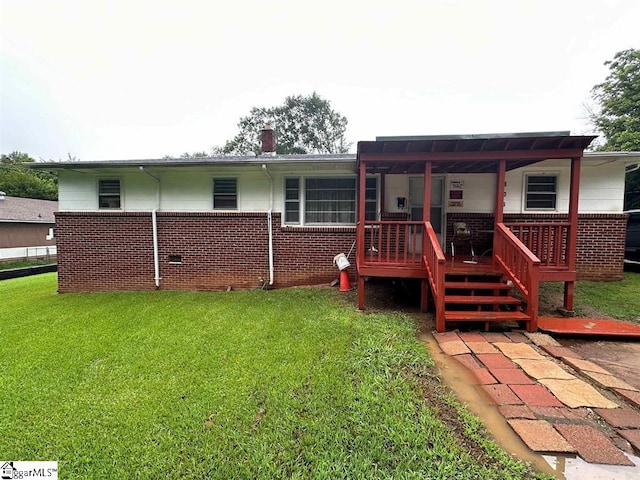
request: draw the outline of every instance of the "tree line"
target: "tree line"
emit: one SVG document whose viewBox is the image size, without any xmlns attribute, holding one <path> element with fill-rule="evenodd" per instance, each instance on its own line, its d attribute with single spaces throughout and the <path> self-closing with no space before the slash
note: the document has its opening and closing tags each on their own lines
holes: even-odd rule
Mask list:
<svg viewBox="0 0 640 480">
<path fill-rule="evenodd" d="M 181 154 L 182 158 L 206 157 L 214 155 L 242 155 L 260 153 L 260 133 L 265 124 L 271 124 L 276 130 L 276 154 L 315 154 L 346 153 L 351 146 L 346 137 L 347 118 L 332 108 L 330 103 L 315 92 L 308 96 L 298 95 L 286 97 L 283 104 L 271 107 L 255 107 L 237 123 L 238 133 L 222 146 L 214 146 L 210 152 L 203 151 Z M 591 92 L 595 105 L 589 112 L 590 121 L 603 138 L 594 148 L 603 151 L 640 151 L 640 49 L 628 49 L 616 53 L 613 59 L 604 63 L 610 70 L 603 82 L 594 86 Z M 34 160 L 28 154 L 16 151 L 9 154 L 2 154 L 0 162 L 0 189 L 8 195 L 47 199 L 57 199 L 57 180 L 55 176 L 46 172 L 29 169 L 26 165 Z M 640 208 L 640 169 L 628 172 L 626 180 L 625 209 Z"/>
</svg>

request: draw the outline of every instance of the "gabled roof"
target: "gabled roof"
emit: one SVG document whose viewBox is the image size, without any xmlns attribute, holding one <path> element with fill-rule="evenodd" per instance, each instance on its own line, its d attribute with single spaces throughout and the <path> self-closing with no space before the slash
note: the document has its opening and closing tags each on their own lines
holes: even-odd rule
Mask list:
<svg viewBox="0 0 640 480">
<path fill-rule="evenodd" d="M 58 202 L 54 201 L 6 196 L 0 202 L 0 222 L 44 223 L 49 224 L 55 223 L 54 212 L 58 211 Z"/>
</svg>

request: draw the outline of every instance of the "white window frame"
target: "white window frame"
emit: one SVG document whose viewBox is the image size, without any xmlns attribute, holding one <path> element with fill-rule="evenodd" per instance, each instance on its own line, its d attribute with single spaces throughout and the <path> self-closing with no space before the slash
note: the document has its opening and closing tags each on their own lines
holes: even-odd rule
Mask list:
<svg viewBox="0 0 640 480">
<path fill-rule="evenodd" d="M 98 210 L 123 210 L 124 203 L 123 186 L 123 182 L 121 178 L 117 177 L 102 177 L 97 179 L 97 183 L 96 187 Z M 101 189 L 102 182 L 106 182 L 109 181 L 118 181 L 118 191 L 117 195 L 119 200 L 119 206 L 115 207 L 107 206 L 103 206 L 101 201 L 102 197 L 115 197 L 117 194 L 102 194 Z"/>
<path fill-rule="evenodd" d="M 310 226 L 314 227 L 335 226 L 353 226 L 357 223 L 358 208 L 357 210 L 358 197 L 357 190 L 358 192 L 357 177 L 353 175 L 342 175 L 320 174 L 316 175 L 287 176 L 283 177 L 283 201 L 282 224 L 286 226 Z M 333 179 L 337 180 L 344 179 L 354 179 L 355 210 L 354 214 L 357 221 L 348 223 L 340 222 L 306 222 L 306 194 L 307 180 L 312 179 Z M 287 180 L 298 180 L 298 222 L 287 221 L 286 214 L 286 207 L 287 203 L 295 202 L 292 200 L 287 200 Z M 368 175 L 367 179 L 371 178 L 376 180 L 376 220 L 379 215 L 380 209 L 380 186 L 379 175 L 372 176 Z"/>
<path fill-rule="evenodd" d="M 216 176 L 212 178 L 211 183 L 212 193 L 211 197 L 213 210 L 218 211 L 238 211 L 240 203 L 239 186 L 239 182 L 238 177 L 232 176 Z M 235 207 L 216 207 L 216 195 L 215 186 L 216 180 L 235 180 Z M 224 195 L 226 194 L 220 193 L 217 195 Z M 231 196 L 228 193 L 227 196 Z"/>
<path fill-rule="evenodd" d="M 556 171 L 548 172 L 549 171 L 539 172 L 530 171 L 524 173 L 522 194 L 522 212 L 558 212 L 560 193 L 560 173 Z M 551 177 L 555 178 L 555 192 L 552 194 L 555 195 L 555 207 L 528 207 L 527 203 L 529 191 L 529 177 Z M 542 192 L 543 195 L 546 192 Z"/>
</svg>

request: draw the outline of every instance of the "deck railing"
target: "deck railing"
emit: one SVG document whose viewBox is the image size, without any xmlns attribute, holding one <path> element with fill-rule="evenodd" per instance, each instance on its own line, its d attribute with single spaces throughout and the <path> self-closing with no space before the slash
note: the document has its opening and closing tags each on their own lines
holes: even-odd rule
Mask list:
<svg viewBox="0 0 640 480">
<path fill-rule="evenodd" d="M 428 279 L 435 304 L 436 316 L 436 325 L 437 331 L 444 331 L 445 295 L 445 256 L 441 248 L 437 235 L 430 222 L 425 222 L 423 231 L 426 232 L 423 236 L 422 241 L 423 263 L 427 271 Z"/>
<path fill-rule="evenodd" d="M 422 245 L 421 236 L 424 222 L 372 221 L 366 221 L 364 231 L 364 256 L 363 261 L 366 263 L 396 265 L 420 265 L 422 261 L 421 251 Z"/>
<path fill-rule="evenodd" d="M 494 235 L 494 260 L 503 270 L 523 296 L 527 306 L 527 313 L 531 319 L 531 331 L 537 330 L 538 294 L 541 262 L 513 232 L 504 223 L 497 223 Z"/>
<path fill-rule="evenodd" d="M 569 222 L 509 222 L 505 224 L 514 235 L 538 258 L 543 269 L 567 269 L 571 268 L 570 259 L 568 252 L 568 241 L 571 225 Z"/>
</svg>

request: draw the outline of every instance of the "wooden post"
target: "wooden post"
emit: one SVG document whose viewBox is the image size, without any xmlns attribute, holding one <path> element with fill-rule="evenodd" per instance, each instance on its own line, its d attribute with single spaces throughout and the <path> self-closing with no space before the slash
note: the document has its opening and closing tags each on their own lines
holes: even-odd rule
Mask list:
<svg viewBox="0 0 640 480">
<path fill-rule="evenodd" d="M 575 273 L 576 267 L 577 237 L 578 223 L 578 214 L 579 192 L 580 177 L 581 157 L 572 157 L 571 162 L 570 191 L 569 201 L 568 220 L 570 224 L 567 240 L 567 253 L 569 270 Z M 574 309 L 574 281 L 566 281 L 564 287 L 564 308 L 570 312 Z"/>
<path fill-rule="evenodd" d="M 432 176 L 432 162 L 426 160 L 424 174 L 424 185 L 423 218 L 423 223 L 430 222 L 430 212 Z M 421 311 L 426 313 L 428 306 L 428 293 L 429 287 L 427 279 L 423 278 L 421 282 Z M 422 245 L 421 250 L 423 256 L 424 254 L 424 250 L 425 240 L 427 232 L 423 225 L 422 232 Z"/>
<path fill-rule="evenodd" d="M 506 166 L 506 160 L 503 159 L 499 161 L 496 182 L 496 199 L 494 217 L 494 228 L 499 223 L 503 223 L 504 200 L 505 194 Z"/>
<path fill-rule="evenodd" d="M 428 160 L 425 164 L 424 179 L 424 190 L 423 213 L 423 221 L 425 222 L 430 221 L 430 210 L 431 196 L 432 174 L 432 162 Z"/>
<path fill-rule="evenodd" d="M 358 271 L 358 309 L 364 309 L 364 279 L 359 270 L 359 266 L 364 263 L 365 255 L 365 212 L 366 184 L 366 167 L 365 162 L 360 161 L 358 176 L 358 188 L 357 197 L 358 201 L 357 205 L 358 211 L 357 219 L 356 256 L 356 267 Z"/>
</svg>

